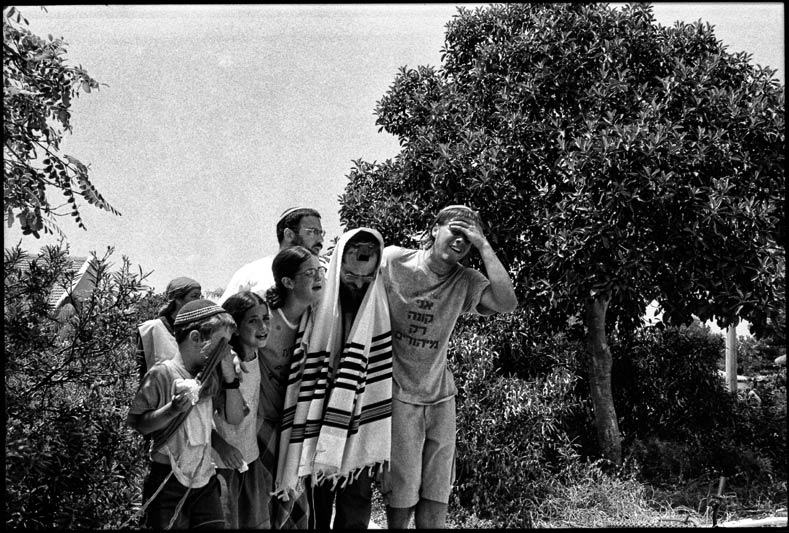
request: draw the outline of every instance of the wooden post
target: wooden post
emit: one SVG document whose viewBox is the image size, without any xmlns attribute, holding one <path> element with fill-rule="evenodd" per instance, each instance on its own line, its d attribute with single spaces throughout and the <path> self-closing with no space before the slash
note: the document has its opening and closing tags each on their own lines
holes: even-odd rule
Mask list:
<svg viewBox="0 0 789 533">
<path fill-rule="evenodd" d="M 725 348 L 725 359 L 726 381 L 728 392 L 737 393 L 737 344 L 736 323 L 733 323 L 728 326 L 727 330 Z"/>
</svg>

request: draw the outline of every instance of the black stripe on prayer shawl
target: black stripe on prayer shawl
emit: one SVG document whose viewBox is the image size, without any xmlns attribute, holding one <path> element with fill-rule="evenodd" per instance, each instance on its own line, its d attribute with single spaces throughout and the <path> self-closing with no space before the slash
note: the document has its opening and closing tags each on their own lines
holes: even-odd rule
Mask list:
<svg viewBox="0 0 789 533">
<path fill-rule="evenodd" d="M 316 387 L 314 391 L 310 390 L 305 390 L 298 396 L 298 401 L 301 402 L 312 399 L 316 400 L 323 399 L 327 396 L 327 389 L 324 383 L 317 387 Z M 312 392 L 312 394 L 309 393 Z"/>
<path fill-rule="evenodd" d="M 294 425 L 291 433 L 290 442 L 301 442 L 307 439 L 318 436 L 321 425 L 321 420 L 310 419 L 312 420 L 307 420 L 305 424 Z"/>
<path fill-rule="evenodd" d="M 329 355 L 329 352 L 325 351 L 310 352 L 307 357 L 307 361 L 304 368 L 304 372 L 307 373 L 307 371 L 315 369 L 321 369 L 323 365 L 324 358 L 328 359 Z"/>
<path fill-rule="evenodd" d="M 369 375 L 366 381 L 368 385 L 381 381 L 385 380 L 391 377 L 391 372 L 387 371 L 376 375 Z M 392 367 L 390 366 L 388 370 Z"/>
<path fill-rule="evenodd" d="M 375 344 L 379 341 L 386 338 L 387 337 L 391 337 L 391 331 L 387 331 L 374 337 L 370 340 L 373 345 Z"/>
<path fill-rule="evenodd" d="M 387 334 L 386 336 L 371 344 L 371 352 L 375 352 L 380 351 L 387 348 L 390 348 L 392 344 L 391 334 Z"/>
<path fill-rule="evenodd" d="M 342 363 L 340 367 L 339 371 L 337 375 L 338 378 L 347 374 L 352 373 L 363 373 L 363 372 L 367 366 L 366 363 L 367 361 L 358 357 L 346 357 Z"/>
<path fill-rule="evenodd" d="M 392 364 L 392 356 L 384 354 L 385 355 L 377 355 L 370 358 L 367 364 L 367 372 L 377 372 L 379 368 L 387 366 Z"/>
<path fill-rule="evenodd" d="M 324 417 L 324 425 L 342 429 L 349 428 L 349 433 L 353 434 L 357 432 L 360 425 L 369 423 L 386 418 L 391 415 L 391 399 L 388 399 L 365 406 L 360 414 L 354 416 L 352 420 L 349 412 L 344 410 L 329 408 Z"/>
<path fill-rule="evenodd" d="M 293 409 L 289 409 L 284 412 L 282 417 L 281 424 L 281 431 L 291 427 L 294 419 L 295 413 L 295 408 Z"/>
<path fill-rule="evenodd" d="M 377 419 L 381 413 L 391 413 L 391 399 L 386 399 L 366 406 L 362 409 L 361 416 L 362 423 L 365 423 L 373 419 Z"/>
<path fill-rule="evenodd" d="M 355 434 L 359 431 L 359 427 L 362 425 L 375 422 L 379 420 L 385 419 L 391 416 L 391 402 L 383 402 L 382 404 L 378 404 L 375 409 L 365 409 L 361 414 L 354 417 L 349 430 L 349 435 Z"/>
<path fill-rule="evenodd" d="M 324 426 L 333 427 L 341 429 L 345 429 L 348 428 L 351 417 L 351 413 L 349 411 L 331 408 L 328 408 L 324 416 L 323 424 Z"/>
</svg>

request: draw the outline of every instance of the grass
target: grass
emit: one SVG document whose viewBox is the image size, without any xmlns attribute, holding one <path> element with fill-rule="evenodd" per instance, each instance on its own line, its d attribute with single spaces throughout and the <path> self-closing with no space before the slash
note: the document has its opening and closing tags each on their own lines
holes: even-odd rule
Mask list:
<svg viewBox="0 0 789 533">
<path fill-rule="evenodd" d="M 554 485 L 550 494 L 543 499 L 533 513 L 533 528 L 674 527 L 709 527 L 713 525 L 712 509 L 708 504 L 718 486 L 710 482 L 705 489 L 700 489 L 698 482 L 671 488 L 656 489 L 631 478 L 610 476 L 592 466 L 580 470 L 563 483 Z M 765 501 L 755 509 L 740 509 L 730 494 L 725 495 L 717 516 L 717 524 L 744 518 L 758 518 L 777 514 L 785 516 L 786 509 Z M 496 520 L 481 518 L 462 509 L 453 508 L 451 504 L 446 524 L 448 529 L 499 529 Z M 374 485 L 372 519 L 382 530 L 387 527 L 384 503 L 378 488 Z M 696 501 L 694 508 L 677 503 Z M 413 518 L 408 529 L 414 529 Z"/>
</svg>

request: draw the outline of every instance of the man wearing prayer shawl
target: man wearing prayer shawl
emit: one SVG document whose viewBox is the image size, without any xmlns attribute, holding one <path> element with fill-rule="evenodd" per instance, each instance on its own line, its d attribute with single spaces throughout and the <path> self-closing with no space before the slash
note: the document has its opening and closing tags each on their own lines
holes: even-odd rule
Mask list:
<svg viewBox="0 0 789 533">
<path fill-rule="evenodd" d="M 359 228 L 347 232 L 340 238 L 329 263 L 325 292 L 316 310 L 312 324 L 307 325 L 300 348 L 302 354 L 292 365 L 285 401 L 276 482 L 277 495 L 286 500 L 306 489 L 311 492 L 311 525 L 318 529 L 329 529 L 333 502 L 336 506 L 334 529 L 367 528 L 371 515 L 372 481 L 375 469 L 390 459 L 391 433 L 391 336 L 388 306 L 382 280 L 378 274 L 384 241 L 378 231 L 368 228 Z"/>
</svg>

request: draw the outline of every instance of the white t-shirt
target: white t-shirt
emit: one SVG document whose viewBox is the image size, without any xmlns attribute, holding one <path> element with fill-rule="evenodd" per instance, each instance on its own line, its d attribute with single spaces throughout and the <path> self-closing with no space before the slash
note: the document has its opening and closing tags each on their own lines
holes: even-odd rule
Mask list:
<svg viewBox="0 0 789 533">
<path fill-rule="evenodd" d="M 258 458 L 259 452 L 257 441 L 257 415 L 260 390 L 260 367 L 257 356 L 252 360 L 243 363 L 245 371 L 241 373 L 241 381 L 239 389 L 250 410 L 240 423 L 235 425 L 229 423 L 218 413 L 214 413 L 214 422 L 218 433 L 230 444 L 237 448 L 241 453 L 245 462 L 249 464 Z M 216 450 L 212 450 L 212 456 L 217 468 L 228 468 L 223 462 Z"/>
<path fill-rule="evenodd" d="M 275 255 L 270 255 L 247 264 L 238 269 L 231 279 L 217 304 L 221 306 L 225 300 L 236 293 L 249 290 L 264 298 L 267 290 L 272 287 L 275 283 L 272 269 L 272 265 Z"/>
<path fill-rule="evenodd" d="M 393 372 L 393 397 L 405 403 L 428 405 L 448 400 L 457 393 L 453 376 L 447 365 L 447 351 L 450 338 L 458 317 L 464 313 L 476 313 L 482 293 L 491 282 L 478 271 L 459 264 L 446 275 L 439 276 L 427 267 L 425 261 L 428 251 L 407 249 L 395 246 L 389 246 L 384 249 L 382 261 L 382 274 L 389 304 L 392 336 Z"/>
</svg>

